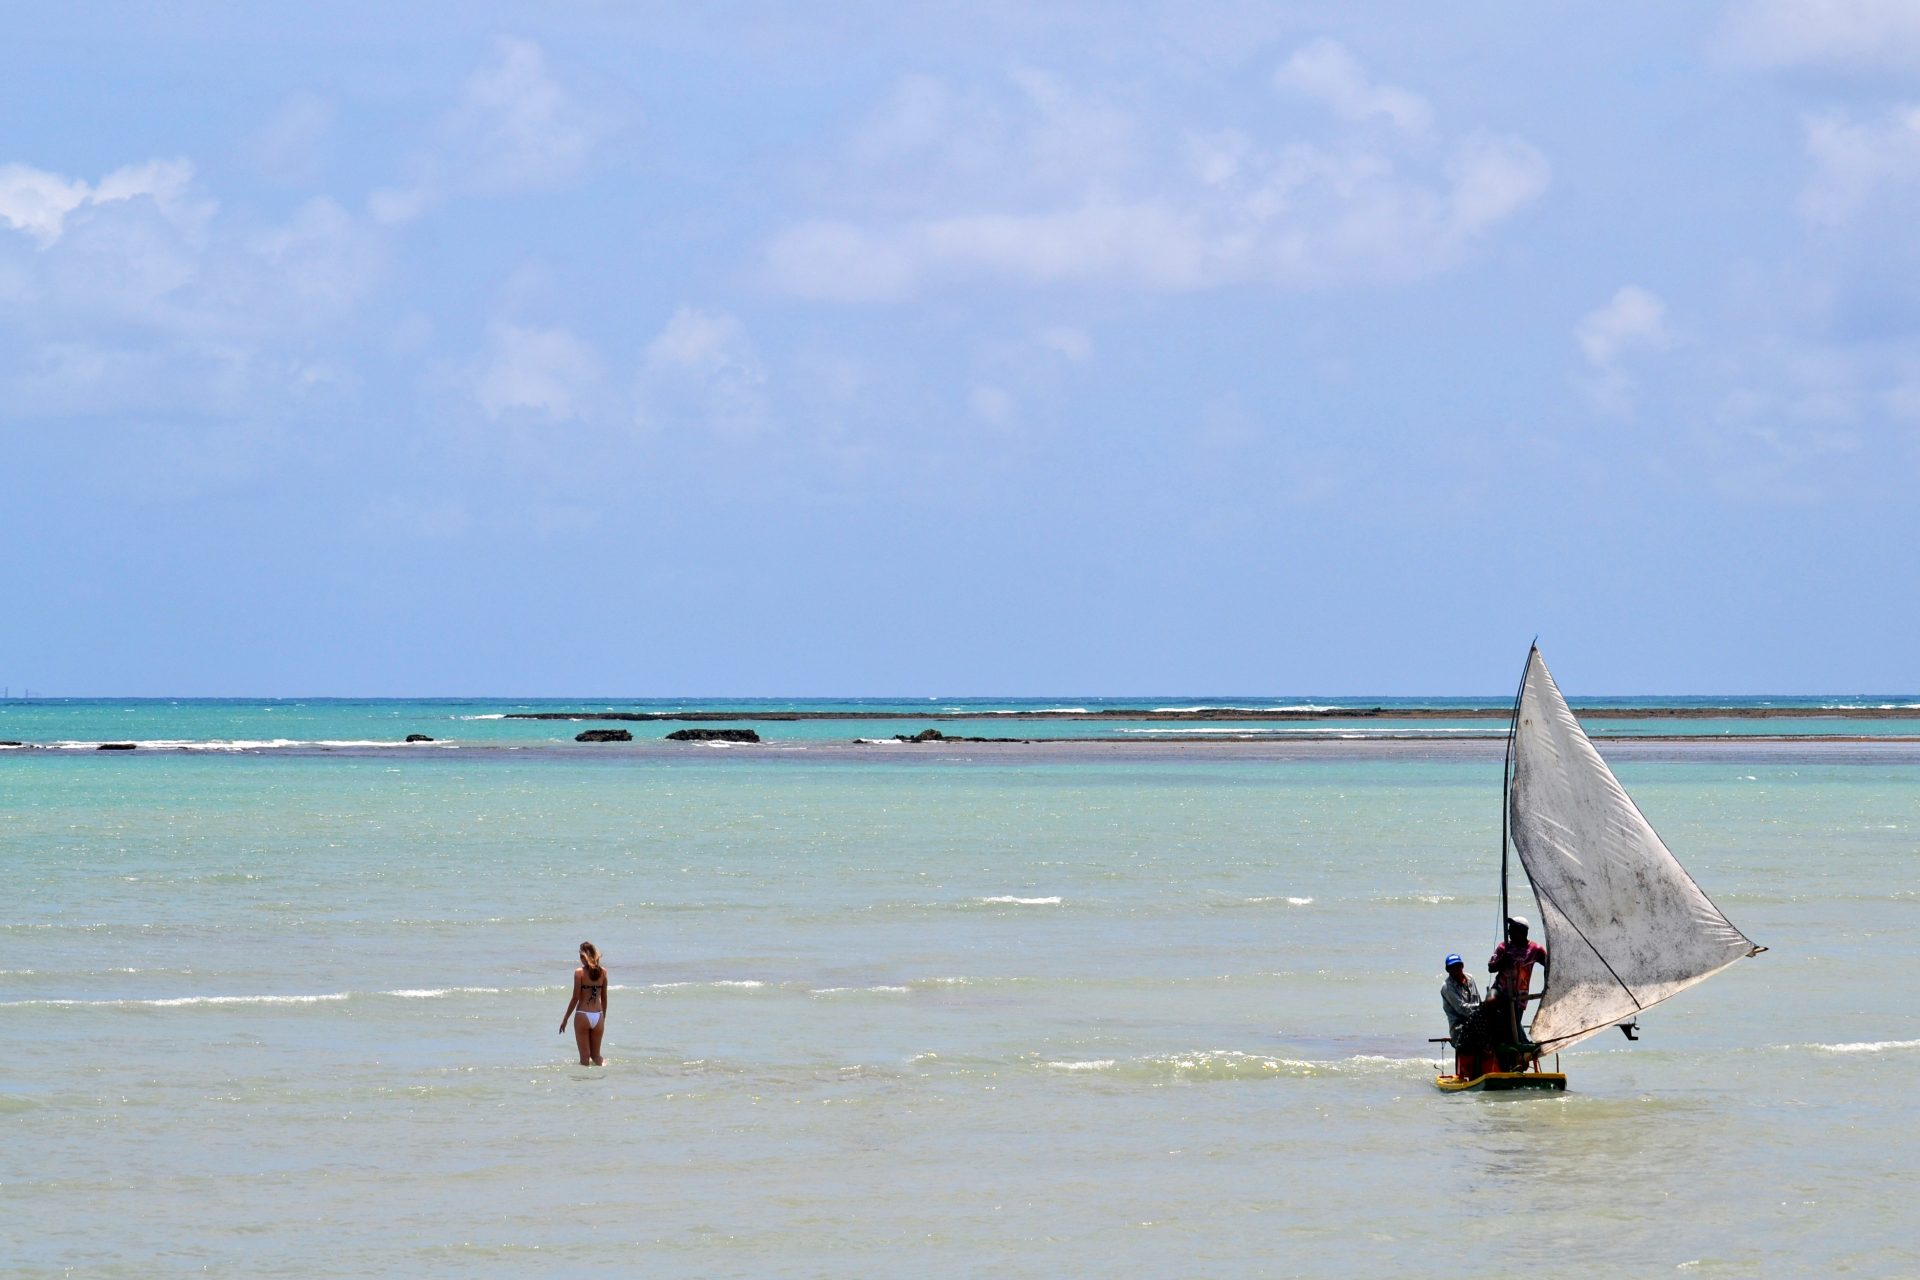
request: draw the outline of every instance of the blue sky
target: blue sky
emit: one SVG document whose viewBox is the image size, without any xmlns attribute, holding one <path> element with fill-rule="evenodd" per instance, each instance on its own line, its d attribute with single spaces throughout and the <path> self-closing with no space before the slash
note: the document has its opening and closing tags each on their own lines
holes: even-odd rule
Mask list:
<svg viewBox="0 0 1920 1280">
<path fill-rule="evenodd" d="M 1570 693 L 1920 690 L 1915 551 L 1920 518 L 1920 10 L 1904 0 L 1738 0 L 1703 6 L 1219 4 L 1162 5 L 176 5 L 17 10 L 0 100 L 0 597 L 8 603 L 0 682 L 64 694 L 537 694 L 1504 693 L 1536 632 Z"/>
</svg>

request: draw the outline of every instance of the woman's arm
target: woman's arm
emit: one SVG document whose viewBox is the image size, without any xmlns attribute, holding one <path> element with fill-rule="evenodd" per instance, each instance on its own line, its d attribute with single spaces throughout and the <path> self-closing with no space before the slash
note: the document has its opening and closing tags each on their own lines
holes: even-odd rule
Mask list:
<svg viewBox="0 0 1920 1280">
<path fill-rule="evenodd" d="M 561 1021 L 559 1029 L 559 1033 L 564 1033 L 571 1017 L 580 1000 L 581 971 L 577 969 L 574 973 L 570 999 Z"/>
</svg>

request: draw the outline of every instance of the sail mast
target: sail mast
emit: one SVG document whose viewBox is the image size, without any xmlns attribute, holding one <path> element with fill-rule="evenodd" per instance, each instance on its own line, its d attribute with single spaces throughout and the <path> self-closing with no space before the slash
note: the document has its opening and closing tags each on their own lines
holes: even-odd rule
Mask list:
<svg viewBox="0 0 1920 1280">
<path fill-rule="evenodd" d="M 1523 668 L 1520 684 L 1515 696 L 1503 766 L 1501 858 L 1501 912 L 1496 931 L 1496 945 L 1506 939 L 1506 921 L 1510 917 L 1509 886 L 1509 845 L 1510 793 L 1514 755 L 1514 749 L 1521 706 L 1537 645 L 1536 637 Z"/>
</svg>

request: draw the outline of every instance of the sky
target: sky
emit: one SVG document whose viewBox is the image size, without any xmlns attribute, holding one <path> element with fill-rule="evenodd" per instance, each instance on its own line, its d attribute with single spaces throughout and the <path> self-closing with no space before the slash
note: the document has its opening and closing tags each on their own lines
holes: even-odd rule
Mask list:
<svg viewBox="0 0 1920 1280">
<path fill-rule="evenodd" d="M 1920 675 L 1920 7 L 1907 0 L 1726 0 L 1696 5 L 1317 3 L 642 4 L 4 4 L 10 47 L 0 99 L 0 684 L 52 695 L 597 695 L 1506 694 L 1535 635 L 1568 694 L 1915 692 Z"/>
</svg>

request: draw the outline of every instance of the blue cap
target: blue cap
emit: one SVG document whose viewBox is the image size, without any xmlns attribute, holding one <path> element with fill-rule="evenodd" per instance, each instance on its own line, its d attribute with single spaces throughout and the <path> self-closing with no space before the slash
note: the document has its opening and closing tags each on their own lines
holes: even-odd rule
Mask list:
<svg viewBox="0 0 1920 1280">
<path fill-rule="evenodd" d="M 1445 967 L 1450 968 L 1455 965 L 1463 963 L 1461 956 L 1457 954 L 1449 954 L 1445 960 Z"/>
</svg>

